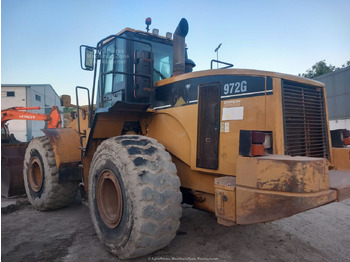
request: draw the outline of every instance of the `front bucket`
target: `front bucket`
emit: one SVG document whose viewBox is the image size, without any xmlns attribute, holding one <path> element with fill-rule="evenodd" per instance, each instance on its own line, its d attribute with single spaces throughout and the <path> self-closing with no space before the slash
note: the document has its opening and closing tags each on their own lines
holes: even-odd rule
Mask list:
<svg viewBox="0 0 350 262">
<path fill-rule="evenodd" d="M 1 196 L 8 197 L 25 194 L 24 182 L 23 177 L 23 166 L 25 151 L 28 143 L 23 143 L 5 144 L 5 143 L 1 145 L 1 153 L 2 157 L 1 162 Z"/>
</svg>

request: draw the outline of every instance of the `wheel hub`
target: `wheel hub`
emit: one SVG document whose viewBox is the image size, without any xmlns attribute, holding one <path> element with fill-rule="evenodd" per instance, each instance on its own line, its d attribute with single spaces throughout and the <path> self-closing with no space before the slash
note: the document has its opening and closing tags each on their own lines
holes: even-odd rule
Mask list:
<svg viewBox="0 0 350 262">
<path fill-rule="evenodd" d="M 34 192 L 39 192 L 43 185 L 43 171 L 41 162 L 39 158 L 34 156 L 34 157 L 31 158 L 30 166 L 28 176 L 29 180 L 29 184 L 31 188 Z"/>
<path fill-rule="evenodd" d="M 115 175 L 109 170 L 105 170 L 100 174 L 97 185 L 96 189 L 97 193 L 96 198 L 97 196 L 97 204 L 100 215 L 106 226 L 113 229 L 118 226 L 121 220 L 122 216 L 122 209 L 123 205 L 122 196 L 122 191 L 119 183 Z"/>
</svg>

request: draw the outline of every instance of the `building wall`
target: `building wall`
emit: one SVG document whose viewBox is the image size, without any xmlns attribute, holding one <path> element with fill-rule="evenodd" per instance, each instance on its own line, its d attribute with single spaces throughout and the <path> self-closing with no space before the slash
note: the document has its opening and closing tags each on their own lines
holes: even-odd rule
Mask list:
<svg viewBox="0 0 350 262">
<path fill-rule="evenodd" d="M 36 112 L 43 114 L 49 114 L 51 111 L 51 106 L 55 105 L 59 106 L 61 112 L 62 108 L 60 105 L 60 100 L 56 93 L 50 85 L 33 85 L 27 88 L 27 100 L 31 105 L 35 106 L 39 106 L 44 109 L 39 110 Z M 45 122 L 41 121 L 27 121 L 28 131 L 28 135 L 29 141 L 33 137 L 43 136 L 44 135 L 41 129 L 45 128 Z"/>
<path fill-rule="evenodd" d="M 350 119 L 342 119 L 340 120 L 332 120 L 328 121 L 330 122 L 330 130 L 342 129 L 346 129 L 350 130 Z"/>
<path fill-rule="evenodd" d="M 27 106 L 26 93 L 26 87 L 24 86 L 19 86 L 3 87 L 2 85 L 1 90 L 1 110 L 16 106 L 26 107 Z M 26 123 L 28 121 L 18 120 L 10 120 L 12 121 L 8 121 L 8 125 L 10 132 L 11 133 L 15 134 L 16 139 L 20 141 L 27 141 L 27 128 Z M 7 96 L 8 92 L 14 92 L 14 96 Z"/>
<path fill-rule="evenodd" d="M 2 85 L 2 92 L 6 90 L 14 91 L 16 94 L 16 99 L 10 99 L 2 97 L 2 108 L 6 108 L 16 106 L 22 106 L 33 107 L 38 106 L 44 109 L 39 110 L 31 110 L 30 112 L 36 113 L 47 114 L 51 113 L 51 107 L 54 105 L 58 106 L 60 111 L 63 111 L 59 97 L 51 86 L 52 85 L 25 85 L 21 86 L 9 85 Z M 9 123 L 9 127 L 10 133 L 14 134 L 17 140 L 21 141 L 26 142 L 30 141 L 33 137 L 43 136 L 44 134 L 41 129 L 45 128 L 45 121 L 30 121 L 16 120 L 12 120 L 7 123 Z M 16 122 L 18 126 L 15 127 Z M 63 120 L 63 115 L 61 115 L 61 116 Z"/>
<path fill-rule="evenodd" d="M 313 79 L 324 83 L 326 87 L 327 101 L 328 109 L 330 124 L 331 129 L 345 128 L 350 129 L 350 70 L 350 66 L 335 71 L 331 73 L 327 74 L 315 78 Z"/>
</svg>

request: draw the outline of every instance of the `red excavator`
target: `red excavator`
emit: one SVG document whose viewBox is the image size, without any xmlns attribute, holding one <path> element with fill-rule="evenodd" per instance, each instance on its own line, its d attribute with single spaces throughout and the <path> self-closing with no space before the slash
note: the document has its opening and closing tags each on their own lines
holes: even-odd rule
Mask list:
<svg viewBox="0 0 350 262">
<path fill-rule="evenodd" d="M 46 121 L 47 125 L 47 128 L 61 128 L 62 122 L 59 110 L 57 106 L 52 106 L 50 114 L 43 114 L 28 112 L 26 110 L 39 110 L 44 108 L 38 107 L 14 107 L 2 110 L 1 111 L 1 128 L 2 132 L 1 143 L 1 195 L 7 197 L 24 194 L 25 193 L 23 177 L 23 163 L 25 151 L 28 143 L 18 141 L 13 134 L 10 134 L 7 123 L 10 120 L 21 120 L 42 121 Z"/>
<path fill-rule="evenodd" d="M 39 107 L 14 107 L 3 110 L 1 110 L 1 128 L 4 128 L 5 123 L 10 120 L 30 120 L 43 121 L 47 121 L 47 128 L 60 128 L 61 126 L 61 118 L 60 113 L 57 106 L 53 106 L 52 109 L 51 113 L 49 115 L 45 114 L 42 114 L 26 112 L 26 110 L 39 110 L 43 108 Z"/>
</svg>

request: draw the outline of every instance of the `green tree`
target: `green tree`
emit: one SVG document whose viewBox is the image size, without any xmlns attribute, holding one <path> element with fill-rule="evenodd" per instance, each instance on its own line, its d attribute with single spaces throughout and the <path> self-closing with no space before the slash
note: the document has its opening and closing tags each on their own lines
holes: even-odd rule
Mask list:
<svg viewBox="0 0 350 262">
<path fill-rule="evenodd" d="M 314 78 L 318 76 L 332 72 L 336 70 L 350 66 L 350 60 L 343 64 L 341 68 L 330 65 L 332 64 L 327 65 L 325 60 L 321 60 L 311 67 L 313 68 L 307 70 L 306 73 L 300 74 L 298 75 L 300 76 L 308 78 Z"/>
<path fill-rule="evenodd" d="M 308 78 L 314 78 L 318 76 L 332 72 L 337 69 L 335 68 L 337 67 L 330 65 L 332 64 L 327 65 L 325 61 L 326 60 L 322 60 L 313 65 L 312 68 L 307 70 L 306 73 L 301 74 L 301 76 Z M 300 77 L 300 74 L 299 75 Z"/>
<path fill-rule="evenodd" d="M 344 64 L 343 63 L 342 68 L 349 66 L 350 66 L 350 60 L 348 61 Z"/>
</svg>

